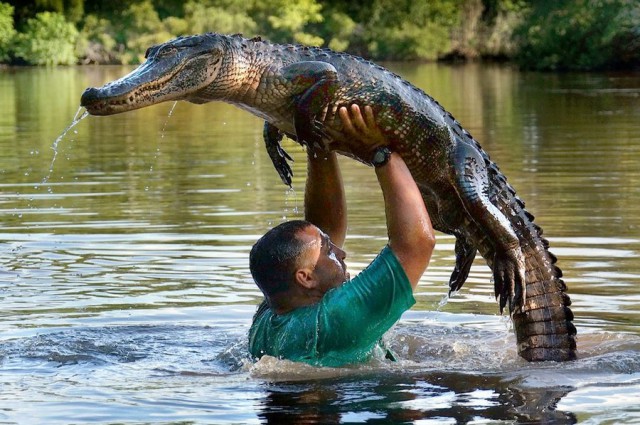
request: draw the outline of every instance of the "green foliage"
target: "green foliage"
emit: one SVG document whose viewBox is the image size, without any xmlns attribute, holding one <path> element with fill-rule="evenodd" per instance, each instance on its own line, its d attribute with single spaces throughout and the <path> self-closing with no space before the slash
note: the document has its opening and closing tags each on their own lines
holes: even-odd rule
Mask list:
<svg viewBox="0 0 640 425">
<path fill-rule="evenodd" d="M 640 5 L 630 0 L 570 0 L 563 2 L 557 2 L 553 0 L 541 0 L 536 2 L 523 22 L 516 32 L 519 44 L 518 52 L 516 58 L 521 65 L 527 68 L 545 70 L 578 70 L 599 69 L 613 66 L 619 63 L 619 51 L 635 43 L 635 48 L 628 49 L 628 57 L 637 56 L 640 50 Z M 625 39 L 625 46 L 618 46 Z"/>
<path fill-rule="evenodd" d="M 16 30 L 14 29 L 13 18 L 14 8 L 8 4 L 0 2 L 0 62 L 7 60 L 9 58 L 9 54 L 13 40 L 16 34 Z"/>
<path fill-rule="evenodd" d="M 176 36 L 169 32 L 168 26 L 162 21 L 150 0 L 146 0 L 140 3 L 134 3 L 124 12 L 120 34 L 126 46 L 126 51 L 122 58 L 122 63 L 139 63 L 144 61 L 144 54 L 149 46 L 165 42 Z"/>
<path fill-rule="evenodd" d="M 365 37 L 371 55 L 377 58 L 388 59 L 436 59 L 450 49 L 450 34 L 454 27 L 459 23 L 460 17 L 459 5 L 462 0 L 436 0 L 428 2 L 423 2 L 411 0 L 375 0 L 371 6 L 371 16 L 365 29 Z"/>
<path fill-rule="evenodd" d="M 184 5 L 185 13 L 185 20 L 191 33 L 203 33 L 207 32 L 230 33 L 242 33 L 251 35 L 255 33 L 257 26 L 255 22 L 249 15 L 250 2 L 241 0 L 215 1 L 211 1 L 206 3 L 194 0 L 190 0 Z"/>
<path fill-rule="evenodd" d="M 262 1 L 256 0 L 251 14 L 258 25 L 259 32 L 275 42 L 286 43 L 295 42 L 310 45 L 322 45 L 324 41 L 321 37 L 311 32 L 311 26 L 324 20 L 322 13 L 322 5 L 315 0 L 280 0 Z"/>
<path fill-rule="evenodd" d="M 24 32 L 18 34 L 15 38 L 15 55 L 30 64 L 39 65 L 68 65 L 76 63 L 75 46 L 78 36 L 78 32 L 73 24 L 67 22 L 64 16 L 59 13 L 47 12 L 42 12 L 27 21 Z"/>
<path fill-rule="evenodd" d="M 87 15 L 85 19 L 76 48 L 77 55 L 81 58 L 84 63 L 121 63 L 118 53 L 120 51 L 119 46 L 115 39 L 115 31 L 112 24 L 109 20 L 92 15 Z"/>
<path fill-rule="evenodd" d="M 338 11 L 334 11 L 329 13 L 325 21 L 324 39 L 328 40 L 327 44 L 329 48 L 338 51 L 344 51 L 348 50 L 350 44 L 350 40 L 357 27 L 357 23 L 352 18 L 346 14 Z"/>
<path fill-rule="evenodd" d="M 148 47 L 181 35 L 209 32 L 242 33 L 246 36 L 259 35 L 274 42 L 327 46 L 337 51 L 346 51 L 376 60 L 429 60 L 485 57 L 516 58 L 522 66 L 535 69 L 595 69 L 611 67 L 637 67 L 640 62 L 640 2 L 636 0 L 380 0 L 346 2 L 342 0 L 134 0 L 119 2 L 107 0 L 0 0 L 11 4 L 0 3 L 0 62 L 21 58 L 29 63 L 75 63 L 73 45 L 76 38 L 75 53 L 83 63 L 139 63 Z M 68 21 L 81 29 L 79 38 Z M 44 11 L 57 13 L 37 14 Z"/>
</svg>

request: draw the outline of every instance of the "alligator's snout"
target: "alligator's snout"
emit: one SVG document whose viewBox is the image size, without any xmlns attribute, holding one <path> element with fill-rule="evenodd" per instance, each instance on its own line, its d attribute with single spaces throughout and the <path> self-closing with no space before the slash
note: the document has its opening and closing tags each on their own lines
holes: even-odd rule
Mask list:
<svg viewBox="0 0 640 425">
<path fill-rule="evenodd" d="M 132 99 L 128 96 L 115 96 L 112 94 L 112 90 L 106 90 L 103 88 L 98 88 L 90 87 L 85 90 L 80 99 L 80 105 L 85 108 L 92 115 L 110 115 L 129 110 L 136 109 L 131 107 Z"/>
<path fill-rule="evenodd" d="M 85 90 L 81 97 L 81 100 L 80 105 L 84 107 L 86 107 L 91 104 L 95 102 L 99 99 L 99 95 L 100 91 L 96 88 L 94 87 L 90 87 Z"/>
</svg>

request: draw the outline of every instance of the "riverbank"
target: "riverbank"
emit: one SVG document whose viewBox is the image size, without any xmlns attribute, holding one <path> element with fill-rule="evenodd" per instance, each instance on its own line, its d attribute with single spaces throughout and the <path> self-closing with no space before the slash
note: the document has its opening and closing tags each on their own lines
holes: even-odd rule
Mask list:
<svg viewBox="0 0 640 425">
<path fill-rule="evenodd" d="M 640 65 L 640 3 L 630 0 L 569 0 L 562 2 L 547 0 L 444 0 L 425 2 L 375 0 L 366 4 L 349 4 L 333 0 L 191 0 L 184 2 L 169 0 L 137 0 L 112 4 L 104 0 L 91 1 L 71 0 L 63 2 L 13 0 L 0 3 L 0 63 L 40 65 L 101 64 L 136 64 L 142 62 L 146 48 L 178 36 L 208 32 L 242 33 L 249 37 L 258 34 L 274 43 L 296 43 L 321 46 L 379 61 L 451 61 L 496 60 L 513 62 L 525 69 L 560 71 L 566 70 L 638 69 Z"/>
</svg>

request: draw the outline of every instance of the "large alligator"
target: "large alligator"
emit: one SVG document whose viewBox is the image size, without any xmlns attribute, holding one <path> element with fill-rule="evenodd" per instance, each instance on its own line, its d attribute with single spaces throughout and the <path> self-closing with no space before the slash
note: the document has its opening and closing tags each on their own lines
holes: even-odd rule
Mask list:
<svg viewBox="0 0 640 425">
<path fill-rule="evenodd" d="M 403 157 L 419 187 L 436 230 L 455 235 L 456 263 L 449 282 L 450 294 L 461 289 L 478 250 L 493 271 L 494 286 L 501 312 L 508 303 L 515 330 L 519 355 L 530 361 L 562 361 L 576 358 L 575 328 L 565 283 L 540 229 L 495 164 L 472 136 L 433 98 L 383 67 L 358 57 L 321 48 L 275 44 L 259 39 L 210 33 L 179 38 L 148 49 L 145 63 L 129 74 L 100 88 L 89 88 L 82 94 L 81 103 L 91 115 L 111 115 L 167 101 L 184 100 L 194 103 L 204 103 L 216 100 L 233 104 L 265 120 L 264 134 L 267 150 L 284 183 L 291 185 L 291 170 L 287 162 L 289 158 L 280 144 L 284 134 L 311 149 L 320 149 L 329 133 L 334 141 L 330 146 L 338 152 L 369 164 L 370 158 L 347 147 L 341 135 L 342 125 L 336 109 L 351 104 L 370 105 L 391 149 Z"/>
</svg>

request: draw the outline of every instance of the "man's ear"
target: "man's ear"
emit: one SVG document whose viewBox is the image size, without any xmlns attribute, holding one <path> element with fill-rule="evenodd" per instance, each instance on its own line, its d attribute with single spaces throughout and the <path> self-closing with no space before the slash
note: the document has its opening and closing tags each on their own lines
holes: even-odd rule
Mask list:
<svg viewBox="0 0 640 425">
<path fill-rule="evenodd" d="M 294 277 L 295 282 L 299 285 L 307 289 L 312 289 L 317 286 L 317 282 L 314 274 L 312 269 L 308 268 L 301 268 L 296 271 Z"/>
</svg>

